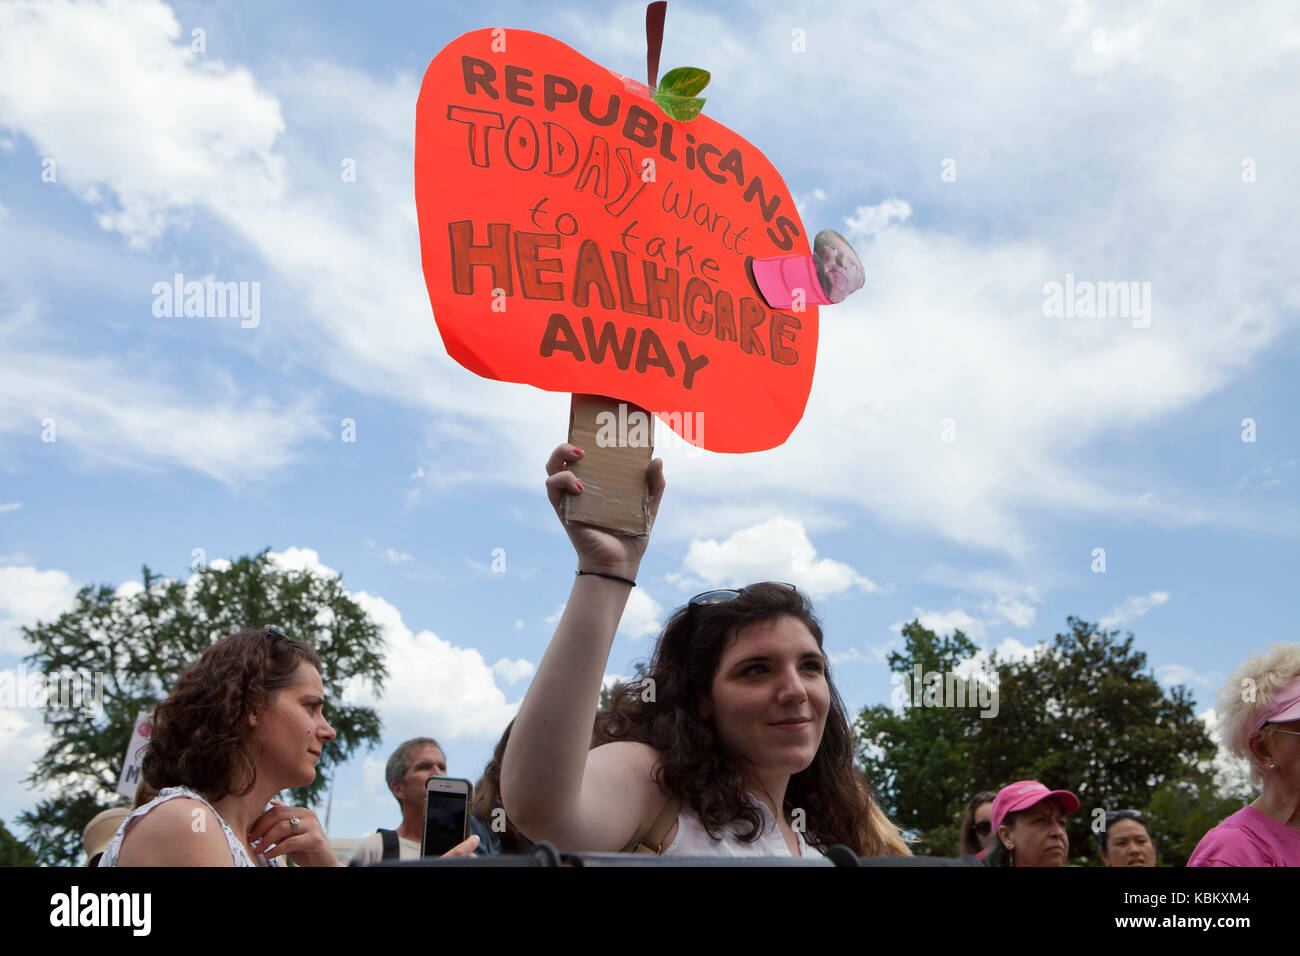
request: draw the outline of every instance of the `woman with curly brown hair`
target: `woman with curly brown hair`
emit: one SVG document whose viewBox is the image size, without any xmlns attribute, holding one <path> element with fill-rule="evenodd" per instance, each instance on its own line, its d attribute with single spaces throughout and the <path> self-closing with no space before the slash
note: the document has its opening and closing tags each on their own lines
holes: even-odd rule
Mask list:
<svg viewBox="0 0 1300 956">
<path fill-rule="evenodd" d="M 319 658 L 310 646 L 285 636 L 277 627 L 246 629 L 216 642 L 180 677 L 174 691 L 156 707 L 142 770 L 143 781 L 159 793 L 125 820 L 102 859 L 100 866 L 279 866 L 284 855 L 303 866 L 339 865 L 314 812 L 269 802 L 278 791 L 311 783 L 323 747 L 336 736 L 322 714 L 324 701 Z"/>
<path fill-rule="evenodd" d="M 149 745 L 142 763 L 143 781 L 158 794 L 127 817 L 101 859 L 100 866 L 280 866 L 285 856 L 300 866 L 340 866 L 314 812 L 271 800 L 279 791 L 312 783 L 323 748 L 336 736 L 323 714 L 324 700 L 319 657 L 311 647 L 270 626 L 242 631 L 213 643 L 181 676 L 171 694 L 155 708 Z"/>
<path fill-rule="evenodd" d="M 703 593 L 673 614 L 659 639 L 644 680 L 621 685 L 598 722 L 600 745 L 588 750 L 597 699 L 611 644 L 648 541 L 576 523 L 564 524 L 578 557 L 577 578 L 556 632 L 517 715 L 501 771 L 502 794 L 508 817 L 533 840 L 549 840 L 565 851 L 639 851 L 671 855 L 810 856 L 839 843 L 864 856 L 908 855 L 906 844 L 878 807 L 853 763 L 849 721 L 827 672 L 821 627 L 805 598 L 793 586 L 769 583 Z M 567 466 L 584 455 L 567 443 L 556 448 L 547 465 L 549 498 L 559 512 L 565 495 L 582 494 L 583 487 Z M 656 515 L 665 485 L 659 460 L 648 469 L 650 522 Z"/>
</svg>

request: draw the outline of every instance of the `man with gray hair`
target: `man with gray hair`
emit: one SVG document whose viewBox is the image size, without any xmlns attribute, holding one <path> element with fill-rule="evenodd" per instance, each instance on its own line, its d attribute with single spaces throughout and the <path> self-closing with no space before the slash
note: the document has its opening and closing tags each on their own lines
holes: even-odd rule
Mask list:
<svg viewBox="0 0 1300 956">
<path fill-rule="evenodd" d="M 348 863 L 368 864 L 390 859 L 419 859 L 421 855 L 421 839 L 423 830 L 426 784 L 429 776 L 447 776 L 446 757 L 436 741 L 428 737 L 417 737 L 402 743 L 389 758 L 386 769 L 386 781 L 390 791 L 398 802 L 402 813 L 401 823 L 395 831 L 380 829 L 358 841 Z"/>
</svg>

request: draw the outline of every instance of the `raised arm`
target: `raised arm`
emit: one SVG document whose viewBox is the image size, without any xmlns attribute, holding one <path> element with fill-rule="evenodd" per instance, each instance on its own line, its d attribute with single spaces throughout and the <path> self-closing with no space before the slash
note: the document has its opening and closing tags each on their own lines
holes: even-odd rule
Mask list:
<svg viewBox="0 0 1300 956">
<path fill-rule="evenodd" d="M 657 788 L 650 779 L 654 753 L 642 744 L 610 744 L 588 753 L 602 680 L 616 629 L 631 590 L 630 584 L 592 574 L 576 575 L 563 615 L 518 713 L 502 763 L 501 790 L 507 815 L 530 839 L 551 841 L 564 850 L 617 850 L 659 809 Z M 576 552 L 577 568 L 635 580 L 649 537 L 626 536 L 584 525 L 564 524 Z M 559 514 L 565 494 L 582 494 L 582 487 L 569 468 L 583 453 L 568 443 L 555 448 L 547 464 L 547 489 L 551 504 Z M 653 461 L 647 472 L 650 495 L 650 522 L 652 527 L 665 486 L 661 460 Z"/>
</svg>

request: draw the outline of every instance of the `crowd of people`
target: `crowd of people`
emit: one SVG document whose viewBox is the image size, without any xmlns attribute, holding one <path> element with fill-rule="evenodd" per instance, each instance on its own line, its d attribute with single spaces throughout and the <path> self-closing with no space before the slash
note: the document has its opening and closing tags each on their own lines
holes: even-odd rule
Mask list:
<svg viewBox="0 0 1300 956">
<path fill-rule="evenodd" d="M 840 844 L 861 856 L 911 855 L 908 841 L 882 810 L 854 762 L 849 717 L 829 674 L 821 626 L 807 597 L 792 585 L 769 582 L 703 592 L 672 613 L 660 635 L 642 680 L 620 684 L 604 709 L 597 704 L 614 635 L 650 540 L 564 520 L 564 497 L 585 491 L 570 467 L 584 452 L 564 443 L 547 462 L 547 494 L 576 552 L 575 581 L 554 635 L 519 709 L 473 792 L 472 835 L 447 855 L 526 852 L 534 841 L 548 841 L 563 852 L 628 852 L 669 856 L 812 857 Z M 215 866 L 340 865 L 313 811 L 274 800 L 279 792 L 311 783 L 322 751 L 336 735 L 325 718 L 319 659 L 311 647 L 271 627 L 248 628 L 212 644 L 156 709 L 137 807 L 98 816 L 85 835 L 101 866 Z M 1189 866 L 1300 866 L 1300 644 L 1285 644 L 1247 659 L 1222 693 L 1218 710 L 1228 746 L 1248 762 L 1261 796 L 1204 835 Z M 1065 819 L 1080 809 L 1075 794 L 1024 779 L 972 797 L 960 822 L 960 851 L 993 866 L 1063 866 L 1070 855 Z M 426 780 L 448 774 L 445 753 L 433 738 L 404 741 L 386 765 L 387 785 L 402 810 L 397 830 L 379 830 L 358 842 L 352 857 L 358 864 L 419 857 Z M 1134 809 L 1106 813 L 1096 851 L 1108 866 L 1154 866 L 1158 853 L 1145 815 Z M 647 470 L 651 528 L 665 490 L 661 462 Z"/>
</svg>

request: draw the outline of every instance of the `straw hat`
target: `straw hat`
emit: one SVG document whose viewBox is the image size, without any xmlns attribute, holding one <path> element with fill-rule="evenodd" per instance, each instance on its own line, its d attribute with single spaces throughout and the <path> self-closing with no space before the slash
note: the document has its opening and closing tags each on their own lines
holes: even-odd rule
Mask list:
<svg viewBox="0 0 1300 956">
<path fill-rule="evenodd" d="M 112 841 L 121 823 L 131 812 L 130 808 L 120 807 L 102 811 L 88 823 L 83 831 L 83 841 L 87 854 L 87 866 L 98 863 L 97 857 L 104 852 Z"/>
</svg>

